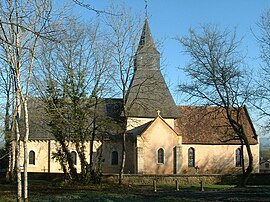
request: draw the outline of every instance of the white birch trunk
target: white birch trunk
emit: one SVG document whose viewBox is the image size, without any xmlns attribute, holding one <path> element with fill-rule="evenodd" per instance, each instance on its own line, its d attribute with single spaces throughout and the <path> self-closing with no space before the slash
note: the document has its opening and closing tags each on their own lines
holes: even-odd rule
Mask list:
<svg viewBox="0 0 270 202">
<path fill-rule="evenodd" d="M 24 1 L 14 0 L 12 1 L 6 1 L 7 8 L 1 8 L 0 10 L 4 10 L 7 9 L 7 12 L 1 12 L 7 15 L 4 16 L 5 26 L 1 26 L 1 30 L 5 36 L 5 41 L 1 44 L 9 56 L 11 61 L 11 74 L 13 77 L 16 106 L 14 116 L 14 128 L 16 138 L 15 147 L 16 152 L 14 161 L 16 165 L 17 181 L 18 186 L 17 195 L 18 196 L 17 201 L 22 201 L 22 187 L 20 153 L 21 155 L 20 146 L 20 141 L 23 140 L 23 152 L 24 158 L 23 162 L 24 172 L 24 187 L 23 189 L 24 201 L 28 201 L 28 142 L 29 132 L 28 109 L 27 103 L 28 97 L 28 89 L 30 82 L 30 76 L 32 72 L 37 44 L 38 39 L 41 37 L 40 34 L 45 29 L 50 18 L 49 17 L 52 10 L 50 1 Z M 26 85 L 22 83 L 23 87 L 21 86 L 21 82 L 25 81 L 25 79 L 20 79 L 22 68 L 28 68 L 28 76 Z M 24 110 L 24 134 L 20 134 L 21 124 L 20 126 L 21 116 L 21 106 Z M 2 18 L 0 24 L 3 25 Z M 26 61 L 28 62 L 21 63 L 21 61 Z M 29 64 L 29 66 L 24 66 Z"/>
<path fill-rule="evenodd" d="M 16 93 L 16 106 L 15 123 L 16 141 L 16 167 L 17 185 L 17 200 L 18 202 L 22 201 L 22 186 L 21 175 L 20 158 L 20 134 L 19 125 L 21 109 L 20 102 L 20 98 L 18 90 Z"/>
<path fill-rule="evenodd" d="M 23 101 L 24 111 L 25 125 L 24 148 L 24 201 L 27 202 L 28 200 L 28 143 L 29 131 L 28 114 L 27 100 L 25 100 Z"/>
</svg>

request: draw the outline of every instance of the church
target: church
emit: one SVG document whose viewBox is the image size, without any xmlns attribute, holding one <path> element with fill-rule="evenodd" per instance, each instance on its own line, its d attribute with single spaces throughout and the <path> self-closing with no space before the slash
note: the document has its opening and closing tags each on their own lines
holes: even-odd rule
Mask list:
<svg viewBox="0 0 270 202">
<path fill-rule="evenodd" d="M 233 133 L 232 128 L 228 125 L 224 110 L 218 107 L 206 106 L 177 106 L 168 88 L 160 69 L 160 54 L 156 48 L 152 37 L 147 18 L 144 24 L 135 59 L 134 74 L 126 95 L 126 100 L 116 99 L 105 99 L 101 107 L 107 117 L 112 116 L 116 119 L 120 119 L 123 115 L 122 104 L 126 104 L 126 114 L 127 120 L 126 129 L 126 157 L 124 173 L 131 174 L 212 174 L 241 173 L 241 165 L 242 167 L 241 155 L 247 160 L 247 154 L 245 148 L 241 151 L 241 145 L 239 140 L 228 140 L 228 134 Z M 60 164 L 54 159 L 52 159 L 52 153 L 56 152 L 57 142 L 48 130 L 43 130 L 46 124 L 39 126 L 35 123 L 36 119 L 31 117 L 31 109 L 30 112 L 30 132 L 28 148 L 29 151 L 28 172 L 34 172 L 58 173 L 62 172 Z M 118 173 L 121 165 L 122 147 L 121 139 L 108 137 L 103 140 L 95 140 L 93 150 L 96 157 L 102 153 L 102 173 L 107 174 Z M 259 140 L 247 110 L 244 106 L 241 112 L 241 120 L 249 140 L 254 160 L 254 172 L 259 172 Z M 78 172 L 80 172 L 79 159 L 74 145 L 71 143 L 69 148 L 73 156 L 74 162 L 77 166 Z M 85 153 L 89 160 L 90 143 L 87 141 Z M 36 111 L 43 106 L 37 105 L 33 107 Z"/>
</svg>

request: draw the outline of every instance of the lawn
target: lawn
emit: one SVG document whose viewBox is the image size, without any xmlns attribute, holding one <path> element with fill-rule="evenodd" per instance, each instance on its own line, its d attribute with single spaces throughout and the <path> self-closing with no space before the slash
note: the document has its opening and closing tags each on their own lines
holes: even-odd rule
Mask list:
<svg viewBox="0 0 270 202">
<path fill-rule="evenodd" d="M 180 201 L 270 201 L 270 186 L 250 186 L 246 188 L 235 188 L 234 186 L 224 185 L 204 185 L 204 191 L 201 191 L 200 185 L 194 186 L 180 186 L 180 190 L 176 191 L 174 185 L 158 185 L 157 192 L 154 192 L 152 185 L 137 186 L 119 186 L 115 184 L 87 185 L 89 186 L 69 185 L 65 185 L 57 183 L 45 181 L 29 181 L 29 202 L 39 202 L 52 201 L 56 202 L 65 201 L 63 202 L 76 201 L 107 201 L 105 202 L 114 201 L 144 201 L 167 202 Z M 0 202 L 4 201 L 11 202 L 16 201 L 16 184 L 0 184 Z"/>
</svg>

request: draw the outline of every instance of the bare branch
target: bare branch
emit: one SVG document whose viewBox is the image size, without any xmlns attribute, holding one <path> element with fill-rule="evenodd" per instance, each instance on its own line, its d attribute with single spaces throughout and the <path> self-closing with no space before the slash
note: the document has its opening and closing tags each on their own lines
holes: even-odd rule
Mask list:
<svg viewBox="0 0 270 202">
<path fill-rule="evenodd" d="M 83 1 L 77 0 L 73 0 L 73 2 L 80 6 L 85 8 L 89 10 L 97 13 L 98 15 L 103 14 L 115 16 L 119 16 L 122 14 L 117 14 L 110 12 L 102 10 L 100 10 L 96 9 L 89 4 L 84 3 Z"/>
</svg>

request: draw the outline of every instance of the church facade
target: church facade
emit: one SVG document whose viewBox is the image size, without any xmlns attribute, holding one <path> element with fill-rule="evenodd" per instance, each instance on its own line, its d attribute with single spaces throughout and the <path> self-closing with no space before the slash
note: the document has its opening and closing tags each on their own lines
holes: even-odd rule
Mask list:
<svg viewBox="0 0 270 202">
<path fill-rule="evenodd" d="M 194 106 L 177 106 L 174 101 L 160 70 L 160 54 L 156 48 L 150 32 L 148 21 L 146 19 L 143 29 L 136 56 L 134 75 L 127 93 L 127 100 L 125 100 L 127 109 L 126 142 L 126 150 L 125 173 L 140 174 L 192 174 L 199 173 L 203 174 L 207 173 L 211 174 L 216 173 L 240 173 L 242 164 L 241 155 L 247 160 L 247 154 L 245 148 L 242 151 L 240 141 L 234 140 L 227 140 L 229 134 L 233 133 L 226 120 L 224 110 L 216 107 Z M 56 152 L 57 144 L 56 140 L 47 132 L 40 130 L 30 128 L 29 155 L 29 164 L 28 168 L 29 172 L 62 172 L 60 164 L 52 158 L 52 153 Z M 118 173 L 120 168 L 122 152 L 122 144 L 119 138 L 110 138 L 102 142 L 97 139 L 94 143 L 94 154 L 97 156 L 102 151 L 102 173 Z M 259 141 L 248 112 L 244 107 L 241 112 L 241 120 L 249 140 L 254 160 L 254 172 L 259 172 Z M 77 167 L 79 173 L 80 171 L 80 163 L 75 147 L 71 141 L 69 148 Z M 86 145 L 86 155 L 89 161 L 90 146 L 89 141 Z M 116 105 L 121 105 L 122 100 L 115 100 Z M 121 116 L 121 111 L 117 116 Z"/>
</svg>

